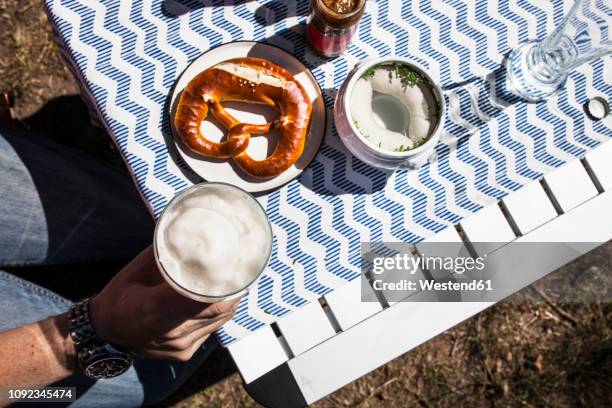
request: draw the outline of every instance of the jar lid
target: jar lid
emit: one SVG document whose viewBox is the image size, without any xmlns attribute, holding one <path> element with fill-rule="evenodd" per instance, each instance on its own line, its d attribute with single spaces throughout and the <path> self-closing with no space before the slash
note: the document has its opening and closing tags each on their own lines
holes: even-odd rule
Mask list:
<svg viewBox="0 0 612 408">
<path fill-rule="evenodd" d="M 347 0 L 312 0 L 313 13 L 327 25 L 336 29 L 341 29 L 353 26 L 358 23 L 364 13 L 366 0 L 355 0 L 355 5 L 349 12 L 338 12 L 329 5 L 335 1 L 342 4 L 347 3 Z"/>
</svg>

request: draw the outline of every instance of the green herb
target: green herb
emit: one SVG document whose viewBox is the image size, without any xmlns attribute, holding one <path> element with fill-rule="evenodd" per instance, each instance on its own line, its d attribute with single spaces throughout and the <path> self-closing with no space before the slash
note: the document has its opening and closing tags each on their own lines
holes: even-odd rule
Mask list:
<svg viewBox="0 0 612 408">
<path fill-rule="evenodd" d="M 377 65 L 370 67 L 364 71 L 364 72 L 362 75 L 363 78 L 372 78 L 375 74 L 378 67 L 378 65 Z"/>
<path fill-rule="evenodd" d="M 402 83 L 405 85 L 413 86 L 421 82 L 423 79 L 422 75 L 419 72 L 415 71 L 406 65 L 394 64 L 395 72 L 397 77 L 401 79 Z"/>
<path fill-rule="evenodd" d="M 423 81 L 423 76 L 418 72 L 414 70 L 409 66 L 404 64 L 392 63 L 394 64 L 384 65 L 390 67 L 397 77 L 401 79 L 403 85 L 409 86 L 413 86 L 418 84 Z M 364 71 L 361 77 L 364 78 L 372 78 L 375 74 L 377 69 L 381 67 L 381 65 L 375 65 L 370 67 Z"/>
<path fill-rule="evenodd" d="M 415 149 L 420 146 L 427 142 L 429 138 L 425 138 L 418 142 L 415 142 L 412 148 L 413 149 Z"/>
<path fill-rule="evenodd" d="M 379 141 L 378 147 L 380 148 L 382 143 L 380 142 Z"/>
<path fill-rule="evenodd" d="M 415 149 L 420 146 L 427 142 L 428 138 L 426 138 L 418 142 L 415 142 L 411 148 L 405 147 L 407 146 L 402 145 L 398 148 L 395 148 L 394 151 L 399 152 L 404 152 L 410 150 Z"/>
<path fill-rule="evenodd" d="M 361 135 L 365 138 L 369 138 L 369 136 L 363 132 L 363 131 L 360 127 L 358 120 L 353 117 L 352 119 L 354 123 L 355 126 Z"/>
</svg>

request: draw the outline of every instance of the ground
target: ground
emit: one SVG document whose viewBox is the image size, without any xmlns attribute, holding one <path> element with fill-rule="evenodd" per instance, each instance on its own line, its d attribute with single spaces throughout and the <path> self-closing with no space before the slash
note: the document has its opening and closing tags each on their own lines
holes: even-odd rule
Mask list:
<svg viewBox="0 0 612 408">
<path fill-rule="evenodd" d="M 485 406 L 612 406 L 612 246 L 612 241 L 604 245 L 528 288 L 367 375 L 315 404 L 316 407 Z M 78 86 L 63 64 L 41 5 L 37 0 L 0 0 L 0 91 L 11 91 L 15 97 L 14 113 L 24 126 L 43 132 L 55 139 L 118 165 L 122 162 L 104 131 L 92 128 L 88 123 L 85 109 L 78 97 Z M 219 349 L 184 386 L 160 406 L 191 407 L 248 407 L 257 405 L 243 390 L 239 376 L 226 352 Z M 103 264 L 96 267 L 110 273 L 118 264 Z M 30 278 L 37 279 L 37 270 L 23 272 Z M 551 291 L 552 284 L 563 291 Z"/>
</svg>

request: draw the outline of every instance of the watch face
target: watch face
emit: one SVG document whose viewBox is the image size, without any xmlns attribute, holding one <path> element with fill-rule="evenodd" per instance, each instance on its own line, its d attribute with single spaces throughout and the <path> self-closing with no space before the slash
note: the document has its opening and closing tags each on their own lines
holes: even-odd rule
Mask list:
<svg viewBox="0 0 612 408">
<path fill-rule="evenodd" d="M 95 359 L 95 361 L 89 362 L 84 371 L 88 377 L 98 379 L 111 378 L 122 374 L 130 368 L 131 364 L 130 359 L 115 355 L 102 355 Z"/>
</svg>

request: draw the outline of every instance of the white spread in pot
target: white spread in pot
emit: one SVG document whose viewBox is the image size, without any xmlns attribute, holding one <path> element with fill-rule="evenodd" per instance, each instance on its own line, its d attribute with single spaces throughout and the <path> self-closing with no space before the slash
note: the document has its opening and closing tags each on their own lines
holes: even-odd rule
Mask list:
<svg viewBox="0 0 612 408">
<path fill-rule="evenodd" d="M 431 135 L 439 119 L 439 112 L 432 87 L 421 75 L 410 66 L 402 64 L 376 65 L 366 70 L 353 86 L 350 97 L 350 110 L 352 119 L 362 138 L 372 145 L 388 151 L 403 152 L 417 147 L 426 141 Z"/>
</svg>

